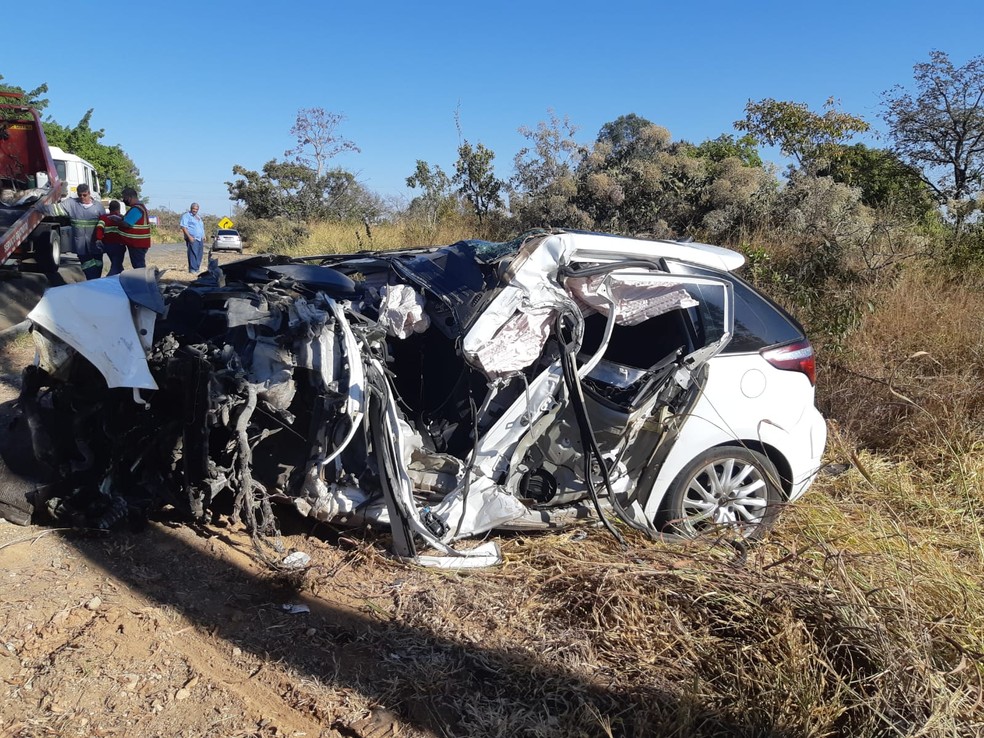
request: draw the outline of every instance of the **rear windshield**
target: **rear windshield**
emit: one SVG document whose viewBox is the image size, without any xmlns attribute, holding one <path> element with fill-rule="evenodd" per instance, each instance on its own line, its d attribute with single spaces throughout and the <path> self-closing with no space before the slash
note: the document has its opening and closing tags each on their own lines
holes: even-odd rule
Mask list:
<svg viewBox="0 0 984 738">
<path fill-rule="evenodd" d="M 802 339 L 804 335 L 801 325 L 782 308 L 733 274 L 673 261 L 670 265 L 671 271 L 724 279 L 733 283 L 735 306 L 735 329 L 733 338 L 722 353 L 727 354 L 756 352 L 764 348 L 788 343 Z M 702 330 L 709 330 L 716 334 L 723 328 L 723 306 L 720 301 L 721 294 L 720 290 L 705 290 L 703 294 L 693 295 L 700 303 L 699 307 L 692 309 L 699 314 L 696 321 Z"/>
<path fill-rule="evenodd" d="M 225 229 L 221 229 L 216 233 L 220 236 L 239 236 L 238 231 L 234 230 Z"/>
</svg>

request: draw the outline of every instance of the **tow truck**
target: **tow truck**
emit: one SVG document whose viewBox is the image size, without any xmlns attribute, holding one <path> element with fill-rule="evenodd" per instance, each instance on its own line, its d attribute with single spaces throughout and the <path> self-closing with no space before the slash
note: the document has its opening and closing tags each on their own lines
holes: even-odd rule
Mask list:
<svg viewBox="0 0 984 738">
<path fill-rule="evenodd" d="M 46 207 L 59 202 L 62 196 L 63 184 L 53 161 L 38 112 L 27 104 L 0 104 L 0 265 L 20 265 L 21 260 L 32 256 L 36 271 L 48 274 L 58 271 L 64 238 L 67 247 L 70 243 L 70 224 L 46 214 Z M 14 93 L 3 93 L 13 97 Z"/>
</svg>

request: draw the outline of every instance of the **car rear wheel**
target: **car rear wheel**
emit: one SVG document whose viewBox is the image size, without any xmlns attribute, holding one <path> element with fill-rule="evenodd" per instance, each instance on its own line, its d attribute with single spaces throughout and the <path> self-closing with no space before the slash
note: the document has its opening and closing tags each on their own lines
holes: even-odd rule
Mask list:
<svg viewBox="0 0 984 738">
<path fill-rule="evenodd" d="M 778 514 L 783 497 L 781 491 L 778 473 L 774 465 L 765 455 L 747 448 L 736 446 L 724 446 L 710 449 L 700 454 L 681 471 L 669 488 L 656 522 L 661 529 L 692 537 L 708 532 L 731 533 L 750 539 L 759 538 L 769 529 Z"/>
</svg>

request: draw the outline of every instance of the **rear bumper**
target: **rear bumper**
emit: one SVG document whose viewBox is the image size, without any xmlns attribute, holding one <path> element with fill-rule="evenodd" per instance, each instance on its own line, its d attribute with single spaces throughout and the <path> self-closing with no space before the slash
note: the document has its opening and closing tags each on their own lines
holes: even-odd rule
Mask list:
<svg viewBox="0 0 984 738">
<path fill-rule="evenodd" d="M 788 448 L 787 456 L 793 470 L 793 477 L 789 500 L 793 501 L 802 496 L 814 481 L 821 466 L 823 453 L 826 445 L 827 431 L 825 420 L 815 407 L 810 407 L 789 437 L 794 441 Z"/>
</svg>

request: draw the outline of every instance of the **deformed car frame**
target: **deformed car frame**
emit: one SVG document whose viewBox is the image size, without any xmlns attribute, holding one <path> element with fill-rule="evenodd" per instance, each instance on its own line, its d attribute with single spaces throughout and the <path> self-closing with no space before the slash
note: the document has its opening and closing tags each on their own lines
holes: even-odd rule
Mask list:
<svg viewBox="0 0 984 738">
<path fill-rule="evenodd" d="M 38 458 L 49 460 L 62 480 L 45 504 L 49 512 L 105 528 L 170 504 L 199 519 L 231 497 L 234 511 L 260 534 L 278 529 L 272 503 L 289 503 L 304 515 L 344 525 L 389 525 L 395 555 L 423 564 L 444 567 L 484 566 L 502 561 L 495 541 L 464 548 L 454 542 L 495 529 L 551 528 L 612 513 L 629 526 L 661 536 L 660 510 L 666 486 L 654 483 L 706 380 L 707 362 L 727 345 L 734 331 L 732 283 L 712 275 L 741 266 L 742 255 L 721 247 L 561 231 L 539 232 L 510 243 L 463 241 L 448 247 L 291 259 L 261 255 L 216 268 L 190 285 L 159 285 L 152 269 L 50 290 L 31 315 L 38 352 L 37 365 L 26 371 L 22 401 Z M 775 513 L 757 499 L 735 523 L 740 532 L 754 532 Z M 712 296 L 718 312 L 712 325 L 698 325 L 695 295 Z M 673 259 L 708 268 L 711 276 L 674 273 L 667 261 Z M 810 473 L 795 484 L 799 495 L 813 479 Z"/>
</svg>

